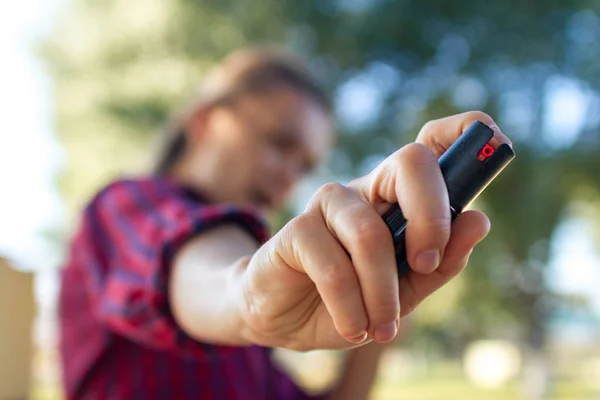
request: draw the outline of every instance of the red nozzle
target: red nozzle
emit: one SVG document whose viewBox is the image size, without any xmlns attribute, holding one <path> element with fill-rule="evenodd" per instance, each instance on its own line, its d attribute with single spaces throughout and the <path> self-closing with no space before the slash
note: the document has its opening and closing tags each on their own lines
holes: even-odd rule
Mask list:
<svg viewBox="0 0 600 400">
<path fill-rule="evenodd" d="M 495 150 L 491 145 L 487 144 L 480 150 L 479 154 L 478 152 L 478 157 L 477 157 L 479 161 L 484 161 L 490 157 L 494 152 Z"/>
</svg>

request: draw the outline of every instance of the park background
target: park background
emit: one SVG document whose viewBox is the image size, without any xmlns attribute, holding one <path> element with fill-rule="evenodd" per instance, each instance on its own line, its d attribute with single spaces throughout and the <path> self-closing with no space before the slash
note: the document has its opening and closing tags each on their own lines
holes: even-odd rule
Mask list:
<svg viewBox="0 0 600 400">
<path fill-rule="evenodd" d="M 61 399 L 56 348 L 55 304 L 58 272 L 81 208 L 94 192 L 111 179 L 145 171 L 159 131 L 191 95 L 207 70 L 231 50 L 251 44 L 278 44 L 303 57 L 334 99 L 340 139 L 328 162 L 303 183 L 288 210 L 273 224 L 277 226 L 301 210 L 316 187 L 332 179 L 343 183 L 366 172 L 400 146 L 413 140 L 423 122 L 474 108 L 490 113 L 514 143 L 518 157 L 475 204 L 492 218 L 492 234 L 476 249 L 469 267 L 461 277 L 426 301 L 414 316 L 405 339 L 385 358 L 373 398 L 450 399 L 600 399 L 600 156 L 600 3 L 595 1 L 456 1 L 326 0 L 315 1 L 153 0 L 23 0 L 0 4 L 0 248 L 0 284 L 0 387 L 25 386 L 31 399 Z M 329 352 L 280 355 L 302 383 L 316 390 L 334 377 L 339 358 Z M 17 297 L 33 289 L 34 305 Z M 28 372 L 25 380 L 11 378 L 17 369 Z M 18 319 L 34 314 L 34 324 Z"/>
</svg>

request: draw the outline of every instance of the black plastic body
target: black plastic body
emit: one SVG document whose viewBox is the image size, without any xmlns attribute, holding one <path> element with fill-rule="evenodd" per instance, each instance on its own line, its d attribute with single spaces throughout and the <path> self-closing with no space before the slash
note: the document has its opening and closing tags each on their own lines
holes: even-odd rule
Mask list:
<svg viewBox="0 0 600 400">
<path fill-rule="evenodd" d="M 483 123 L 475 121 L 439 159 L 440 168 L 448 190 L 452 221 L 481 193 L 515 156 L 511 147 L 507 144 L 502 144 L 496 148 L 493 154 L 483 161 L 478 160 L 478 155 L 481 150 L 493 137 L 493 130 Z M 410 269 L 406 256 L 405 234 L 408 222 L 403 215 L 399 205 L 395 204 L 382 216 L 390 229 L 394 242 L 399 279 L 403 277 Z"/>
</svg>

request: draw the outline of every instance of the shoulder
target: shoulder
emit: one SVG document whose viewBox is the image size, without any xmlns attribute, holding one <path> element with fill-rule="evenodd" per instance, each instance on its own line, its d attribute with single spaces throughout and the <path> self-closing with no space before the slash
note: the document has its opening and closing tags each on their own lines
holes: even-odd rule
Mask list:
<svg viewBox="0 0 600 400">
<path fill-rule="evenodd" d="M 94 207 L 101 206 L 107 203 L 114 204 L 140 203 L 145 204 L 157 204 L 169 200 L 180 198 L 185 200 L 185 191 L 180 187 L 168 180 L 160 177 L 136 177 L 134 178 L 124 178 L 112 181 L 99 190 L 95 196 L 90 201 L 89 206 Z"/>
<path fill-rule="evenodd" d="M 161 177 L 140 177 L 115 180 L 101 189 L 89 204 L 83 216 L 98 226 L 114 228 L 115 232 L 133 237 L 133 233 L 154 238 L 168 237 L 182 240 L 198 234 L 219 225 L 226 224 L 234 225 L 249 233 L 261 243 L 267 240 L 269 236 L 268 224 L 260 215 L 253 210 L 231 204 L 211 204 L 203 201 L 200 196 L 186 188 Z"/>
</svg>

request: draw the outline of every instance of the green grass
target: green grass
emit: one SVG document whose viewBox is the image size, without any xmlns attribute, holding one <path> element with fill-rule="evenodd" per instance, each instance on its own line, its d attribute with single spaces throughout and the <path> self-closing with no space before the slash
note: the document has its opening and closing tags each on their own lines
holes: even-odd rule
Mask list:
<svg viewBox="0 0 600 400">
<path fill-rule="evenodd" d="M 552 399 L 560 400 L 599 399 L 600 397 L 600 391 L 582 383 L 570 380 L 563 380 L 561 381 L 555 382 Z"/>
<path fill-rule="evenodd" d="M 448 378 L 433 378 L 415 381 L 403 382 L 379 381 L 376 387 L 373 398 L 379 400 L 405 399 L 418 400 L 435 400 L 444 399 L 451 400 L 455 399 L 466 400 L 497 400 L 520 399 L 518 388 L 514 384 L 505 388 L 493 390 L 480 389 L 471 385 L 468 381 L 454 377 Z"/>
<path fill-rule="evenodd" d="M 437 367 L 427 378 L 404 381 L 382 380 L 378 381 L 374 391 L 373 400 L 396 400 L 400 399 L 421 400 L 437 400 L 441 399 L 448 400 L 527 400 L 522 394 L 519 382 L 512 382 L 499 389 L 486 389 L 477 387 L 470 383 L 460 372 L 459 368 L 447 366 Z M 600 393 L 584 383 L 571 380 L 554 381 L 549 399 L 556 400 L 575 400 L 596 399 L 600 398 Z"/>
</svg>

